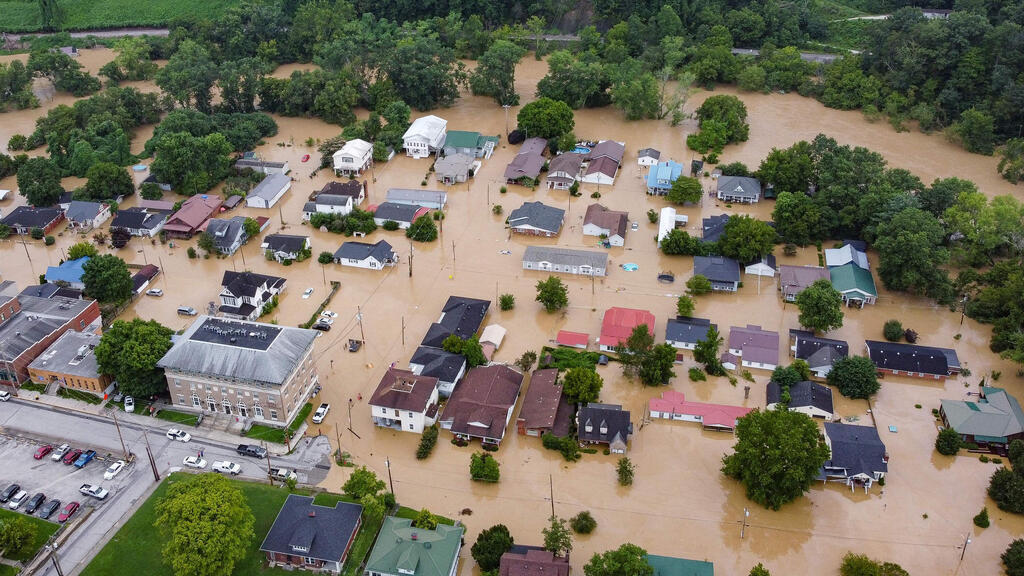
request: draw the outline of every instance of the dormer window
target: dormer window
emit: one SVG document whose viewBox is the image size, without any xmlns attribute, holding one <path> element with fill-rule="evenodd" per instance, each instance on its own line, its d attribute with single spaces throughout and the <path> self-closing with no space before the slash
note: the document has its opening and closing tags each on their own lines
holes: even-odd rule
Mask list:
<svg viewBox="0 0 1024 576">
<path fill-rule="evenodd" d="M 593 431 L 593 427 L 590 421 L 588 420 L 585 424 L 585 430 L 587 433 L 591 433 Z"/>
</svg>

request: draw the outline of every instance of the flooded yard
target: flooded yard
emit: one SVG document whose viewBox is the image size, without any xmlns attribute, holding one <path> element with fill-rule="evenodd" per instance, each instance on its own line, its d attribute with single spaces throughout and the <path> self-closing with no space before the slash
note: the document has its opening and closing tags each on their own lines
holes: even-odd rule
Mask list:
<svg viewBox="0 0 1024 576">
<path fill-rule="evenodd" d="M 443 432 L 433 455 L 424 462 L 414 458 L 419 436 L 372 427 L 366 401 L 391 362 L 403 367 L 450 294 L 493 300 L 486 323 L 501 323 L 509 332 L 494 360 L 510 363 L 526 350 L 539 351 L 562 328 L 598 336 L 603 311 L 610 306 L 644 308 L 655 314 L 658 342 L 692 271 L 692 258 L 661 256 L 645 213 L 667 203 L 646 195 L 635 151 L 648 146 L 685 165 L 694 155 L 684 147 L 688 126 L 673 128 L 666 122 L 625 122 L 613 108 L 577 111 L 575 133 L 582 139 L 625 141 L 626 155 L 613 187 L 583 185 L 583 197 L 570 199 L 566 192 L 510 186 L 501 194 L 503 170 L 519 148 L 504 144 L 505 113 L 489 99 L 465 96 L 453 108 L 432 111 L 448 121 L 448 128 L 502 135 L 502 143 L 469 183 L 447 187 L 449 202 L 439 240 L 411 246 L 402 233 L 377 230 L 366 241 L 388 240 L 400 255 L 400 264 L 383 272 L 321 265 L 315 259 L 321 251 L 334 252 L 347 238 L 313 229 L 300 218 L 305 197 L 335 178 L 327 169 L 311 177 L 320 155 L 303 141 L 333 137 L 342 130 L 315 119 L 275 117 L 281 130 L 257 151 L 265 160 L 288 160 L 294 186 L 272 210 L 239 208 L 225 215 L 267 216 L 271 221 L 265 233 L 305 234 L 312 237 L 313 258 L 287 267 L 265 259 L 255 239 L 230 258 L 187 259 L 186 250 L 195 240 L 164 244 L 136 238 L 116 254 L 133 264 L 157 263 L 164 272 L 153 283 L 166 293 L 162 298 L 141 297 L 124 315 L 155 319 L 177 330 L 191 323 L 174 312 L 182 304 L 204 311 L 217 297 L 223 270 L 248 270 L 287 277 L 288 286 L 277 309 L 266 319 L 293 326 L 309 319 L 336 280 L 342 286 L 328 307 L 340 315 L 332 330 L 321 335 L 316 350 L 323 386 L 322 399 L 335 405 L 324 425 L 309 432 L 326 434 L 383 478 L 389 458 L 396 494 L 403 504 L 452 517 L 469 508 L 467 544 L 483 529 L 500 522 L 508 525 L 519 544 L 538 544 L 551 509 L 564 518 L 589 509 L 599 523 L 594 534 L 577 538 L 571 561 L 577 572 L 593 554 L 632 540 L 653 553 L 714 561 L 717 574 L 743 575 L 760 560 L 775 574 L 831 573 L 848 550 L 899 563 L 912 574 L 997 574 L 1000 554 L 1012 538 L 1024 533 L 1024 518 L 999 512 L 984 493 L 995 464 L 983 464 L 970 455 L 949 459 L 933 452 L 936 423 L 930 412 L 942 398 L 960 398 L 993 370 L 1003 373 L 998 385 L 1024 397 L 1017 367 L 987 350 L 990 329 L 926 300 L 880 290 L 878 305 L 847 310 L 843 327 L 829 335 L 848 340 L 854 353 L 863 353 L 863 340 L 880 338 L 883 322 L 895 317 L 921 334 L 920 343 L 954 348 L 973 376 L 941 382 L 888 378 L 870 407 L 891 457 L 885 485 L 865 494 L 836 485 L 816 486 L 804 497 L 775 513 L 748 502 L 740 485 L 719 473 L 721 457 L 731 449 L 734 437 L 681 422 L 645 422 L 646 402 L 663 391 L 625 380 L 616 364 L 598 369 L 605 381 L 601 400 L 629 408 L 636 430 L 628 455 L 638 467 L 633 487 L 617 486 L 613 456 L 587 455 L 578 463 L 567 463 L 535 439 L 509 433 L 497 455 L 503 479 L 494 486 L 469 481 L 468 460 L 477 445 L 458 449 Z M 866 146 L 883 154 L 892 166 L 910 169 L 926 182 L 951 175 L 974 180 L 986 194 L 1022 194 L 995 173 L 996 159 L 966 153 L 938 136 L 894 132 L 886 123 L 868 124 L 859 113 L 831 110 L 798 95 L 741 94 L 751 116 L 750 142 L 726 148 L 722 161 L 741 160 L 754 169 L 768 151 L 825 132 L 843 143 Z M 536 282 L 547 275 L 522 270 L 520 260 L 527 244 L 548 244 L 600 251 L 595 238 L 581 235 L 585 208 L 595 201 L 630 214 L 640 230 L 628 233 L 624 247 L 610 248 L 609 277 L 593 280 L 562 275 L 570 290 L 568 310 L 548 315 L 534 300 Z M 754 324 L 782 333 L 780 361 L 787 363 L 785 334 L 797 325 L 798 310 L 779 299 L 776 279 L 746 277 L 738 294 L 699 296 L 695 315 L 712 319 L 727 339 L 728 326 Z M 65 231 L 54 246 L 19 238 L 0 242 L 0 273 L 23 286 L 35 282 L 48 265 L 56 265 L 79 236 Z M 670 386 L 695 400 L 764 407 L 768 371 L 752 370 L 754 381 L 732 385 L 723 377 L 693 384 L 685 374 L 693 359 L 689 353 Z M 510 237 L 502 220 L 525 200 L 538 200 L 567 209 L 564 229 L 557 239 Z M 369 204 L 381 203 L 389 187 L 417 188 L 431 162 L 400 156 L 366 174 Z M 769 219 L 773 203 L 728 207 L 706 197 L 702 205 L 682 209 L 694 234 L 703 216 L 741 212 Z M 13 133 L 30 133 L 36 118 L 65 97 L 61 94 L 38 109 L 0 115 L 0 148 Z M 516 85 L 527 103 L 547 66 L 528 57 L 520 65 Z M 868 403 L 836 397 L 838 413 L 871 426 Z M 811 246 L 792 258 L 778 254 L 779 264 L 817 264 L 817 254 Z M 93 73 L 113 52 L 85 50 L 81 59 Z M 981 532 L 970 521 L 987 504 L 993 525 Z M 334 467 L 323 486 L 338 490 L 349 471 Z M 516 295 L 516 309 L 502 313 L 495 302 L 502 292 Z M 358 353 L 346 353 L 343 343 L 364 331 L 366 344 Z M 18 196 L 0 203 L 4 214 L 25 200 Z M 972 539 L 961 569 L 959 548 L 970 532 Z M 476 573 L 467 548 L 461 575 Z M 132 150 L 140 150 L 152 127 L 137 134 Z M 662 270 L 676 274 L 672 285 L 656 281 Z M 744 506 L 750 509 L 749 525 L 739 538 Z M 687 107 L 693 109 L 710 93 L 700 92 Z M 627 262 L 639 266 L 633 273 L 618 267 Z M 300 298 L 306 287 L 315 289 L 309 300 Z M 502 205 L 505 215 L 492 214 L 494 204 Z M 14 177 L 0 185 L 15 190 Z"/>
</svg>

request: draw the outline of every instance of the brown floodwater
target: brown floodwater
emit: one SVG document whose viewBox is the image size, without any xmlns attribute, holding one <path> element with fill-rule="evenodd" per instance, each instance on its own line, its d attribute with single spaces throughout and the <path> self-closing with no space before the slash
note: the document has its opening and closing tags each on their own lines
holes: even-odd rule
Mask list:
<svg viewBox="0 0 1024 576">
<path fill-rule="evenodd" d="M 496 486 L 470 482 L 467 463 L 476 446 L 458 449 L 444 432 L 432 457 L 416 461 L 417 436 L 372 427 L 365 403 L 389 363 L 405 364 L 449 294 L 495 299 L 499 293 L 514 293 L 517 307 L 506 313 L 493 306 L 487 320 L 506 326 L 509 334 L 494 360 L 510 363 L 525 350 L 540 350 L 561 328 L 598 335 L 603 311 L 613 305 L 644 308 L 656 314 L 658 341 L 692 270 L 692 258 L 662 256 L 654 246 L 655 227 L 645 214 L 666 204 L 645 194 L 635 150 L 651 145 L 677 161 L 690 161 L 684 138 L 693 125 L 672 128 L 664 121 L 627 122 L 611 108 L 576 112 L 576 134 L 582 138 L 625 140 L 628 153 L 614 187 L 602 187 L 600 202 L 641 223 L 620 248 L 612 248 L 609 277 L 593 281 L 562 276 L 571 290 L 568 310 L 547 315 L 534 300 L 534 284 L 545 276 L 520 269 L 525 246 L 538 243 L 596 250 L 595 238 L 581 236 L 582 217 L 596 187 L 584 185 L 584 197 L 569 200 L 565 192 L 512 186 L 500 194 L 502 172 L 517 148 L 501 145 L 470 183 L 451 186 L 445 226 L 437 243 L 415 245 L 412 278 L 407 264 L 411 246 L 400 232 L 376 231 L 367 240 L 387 239 L 401 255 L 400 265 L 383 272 L 318 265 L 315 255 L 336 249 L 346 238 L 316 230 L 301 222 L 301 208 L 308 194 L 334 178 L 326 170 L 309 177 L 320 156 L 303 142 L 335 136 L 341 129 L 314 119 L 276 117 L 281 132 L 258 150 L 265 159 L 290 161 L 295 181 L 292 190 L 271 210 L 240 208 L 226 215 L 269 216 L 268 232 L 310 234 L 315 258 L 287 267 L 265 260 L 254 240 L 232 257 L 188 260 L 185 249 L 195 241 L 163 243 L 135 239 L 117 254 L 132 264 L 157 263 L 165 272 L 154 281 L 167 295 L 134 301 L 124 316 L 154 318 L 178 330 L 190 322 L 174 313 L 179 304 L 203 310 L 217 295 L 223 270 L 249 270 L 286 276 L 290 285 L 270 319 L 293 326 L 309 318 L 336 280 L 342 287 L 328 307 L 340 315 L 333 329 L 320 337 L 316 352 L 324 382 L 323 399 L 336 406 L 324 424 L 309 431 L 328 435 L 357 460 L 386 478 L 385 458 L 390 460 L 395 492 L 403 504 L 464 520 L 470 544 L 480 530 L 500 522 L 509 526 L 518 543 L 538 544 L 551 507 L 563 518 L 590 509 L 599 523 L 593 535 L 576 538 L 572 564 L 579 571 L 592 554 L 632 540 L 653 553 L 714 561 L 718 574 L 745 574 L 760 560 L 776 574 L 831 573 L 848 550 L 899 563 L 913 574 L 997 574 L 999 553 L 1024 531 L 1024 518 L 1003 513 L 984 494 L 995 465 L 970 456 L 943 458 L 932 449 L 937 424 L 929 411 L 943 398 L 961 398 L 992 370 L 1002 373 L 998 383 L 1020 397 L 1024 392 L 1016 367 L 987 350 L 990 328 L 925 300 L 881 290 L 878 305 L 846 312 L 844 326 L 833 333 L 861 353 L 864 339 L 880 337 L 882 324 L 893 317 L 921 333 L 921 343 L 954 348 L 974 376 L 939 383 L 887 377 L 871 408 L 891 457 L 886 485 L 866 494 L 835 485 L 813 487 L 806 496 L 774 513 L 749 503 L 741 486 L 719 474 L 721 457 L 730 451 L 734 437 L 678 422 L 643 422 L 647 401 L 661 392 L 624 379 L 615 365 L 598 369 L 605 381 L 601 399 L 631 409 L 637 430 L 628 453 L 638 468 L 634 486 L 624 489 L 616 483 L 615 458 L 596 454 L 571 465 L 533 439 L 510 435 L 497 454 L 503 478 Z M 892 166 L 908 168 L 926 180 L 955 175 L 974 179 L 987 194 L 1019 193 L 995 174 L 995 159 L 965 153 L 938 136 L 894 132 L 886 123 L 870 124 L 859 113 L 830 110 L 797 95 L 739 94 L 750 110 L 751 141 L 727 148 L 721 158 L 755 165 L 769 150 L 825 132 L 845 143 L 867 146 L 882 153 Z M 797 309 L 780 302 L 775 279 L 746 279 L 738 294 L 698 297 L 696 313 L 717 322 L 725 336 L 730 325 L 756 324 L 784 333 L 797 326 Z M 9 240 L 0 243 L 0 273 L 25 285 L 58 261 L 79 235 L 63 232 L 54 246 Z M 555 239 L 511 238 L 490 207 L 500 203 L 507 212 L 534 198 L 568 210 L 563 234 Z M 744 399 L 743 378 L 735 388 L 723 377 L 693 384 L 685 375 L 693 360 L 689 355 L 670 386 L 700 400 L 763 407 L 768 372 L 754 370 L 749 399 Z M 449 128 L 504 134 L 505 114 L 492 100 L 465 95 L 454 107 L 433 112 L 447 119 Z M 382 201 L 388 187 L 417 187 L 430 162 L 398 156 L 369 173 L 369 204 Z M 769 218 L 772 203 L 728 208 L 706 199 L 702 205 L 684 208 L 695 230 L 702 216 L 730 212 Z M 525 104 L 546 67 L 530 57 L 521 63 L 516 82 Z M 30 129 L 40 110 L 2 114 L 0 141 Z M 838 414 L 871 426 L 868 403 L 836 397 Z M 344 351 L 346 339 L 360 335 L 356 312 L 361 309 L 366 345 L 355 354 Z M 781 264 L 816 264 L 814 247 L 791 257 L 778 255 Z M 971 525 L 971 517 L 987 504 L 993 525 L 982 532 Z M 349 470 L 335 467 L 322 486 L 338 490 Z M 666 286 L 655 279 L 659 271 L 674 271 L 677 281 Z M 959 548 L 968 534 L 973 538 L 961 568 Z M 750 509 L 749 526 L 739 538 L 744 506 Z M 472 561 L 464 562 L 461 575 L 476 574 Z M 148 134 L 140 132 L 132 147 L 138 151 Z M 626 273 L 618 264 L 637 263 L 638 271 Z M 692 110 L 708 93 L 701 92 L 687 106 Z M 23 199 L 0 203 L 5 213 Z M 300 298 L 306 287 L 315 289 L 311 299 Z M 10 178 L 0 188 L 16 188 Z"/>
</svg>

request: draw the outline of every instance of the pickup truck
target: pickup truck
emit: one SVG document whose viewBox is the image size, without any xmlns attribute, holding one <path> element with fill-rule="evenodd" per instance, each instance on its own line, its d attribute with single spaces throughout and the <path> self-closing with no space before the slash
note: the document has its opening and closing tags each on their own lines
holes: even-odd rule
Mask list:
<svg viewBox="0 0 1024 576">
<path fill-rule="evenodd" d="M 329 411 L 330 407 L 329 403 L 322 403 L 317 409 L 315 413 L 312 418 L 312 422 L 315 424 L 321 424 Z"/>
<path fill-rule="evenodd" d="M 80 488 L 80 492 L 85 495 L 93 497 L 102 500 L 106 498 L 108 494 L 108 490 L 105 489 L 98 485 L 88 484 L 83 484 Z"/>
<path fill-rule="evenodd" d="M 213 471 L 226 474 L 237 475 L 240 473 L 241 469 L 238 464 L 228 461 L 215 461 L 212 466 Z"/>
<path fill-rule="evenodd" d="M 80 455 L 76 461 L 74 462 L 74 466 L 78 468 L 82 468 L 92 460 L 96 455 L 96 450 L 88 450 Z"/>
<path fill-rule="evenodd" d="M 258 445 L 240 444 L 236 450 L 239 455 L 253 457 L 262 459 L 266 457 L 267 453 L 266 449 Z"/>
<path fill-rule="evenodd" d="M 274 479 L 282 481 L 297 480 L 297 475 L 294 471 L 283 468 L 279 469 L 274 469 L 271 474 Z"/>
</svg>

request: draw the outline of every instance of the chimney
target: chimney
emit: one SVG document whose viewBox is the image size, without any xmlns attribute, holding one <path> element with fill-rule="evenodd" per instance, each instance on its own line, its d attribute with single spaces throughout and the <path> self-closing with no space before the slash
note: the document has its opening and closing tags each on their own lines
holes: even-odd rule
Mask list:
<svg viewBox="0 0 1024 576">
<path fill-rule="evenodd" d="M 311 518 L 315 518 L 316 515 L 315 510 L 313 510 L 311 509 L 308 514 L 308 517 Z"/>
</svg>

